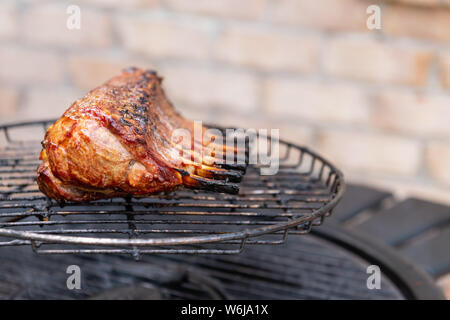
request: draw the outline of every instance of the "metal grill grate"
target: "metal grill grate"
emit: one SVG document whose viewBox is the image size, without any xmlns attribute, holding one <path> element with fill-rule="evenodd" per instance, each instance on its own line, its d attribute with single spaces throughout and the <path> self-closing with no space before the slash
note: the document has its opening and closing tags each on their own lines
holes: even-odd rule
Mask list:
<svg viewBox="0 0 450 320">
<path fill-rule="evenodd" d="M 303 234 L 309 232 L 312 226 L 320 225 L 341 198 L 344 187 L 342 174 L 326 160 L 303 147 L 280 141 L 280 171 L 274 176 L 261 176 L 258 165 L 250 166 L 240 185 L 239 195 L 233 195 L 181 189 L 175 192 L 138 199 L 126 199 L 118 198 L 82 204 L 69 203 L 62 205 L 46 198 L 38 189 L 35 179 L 35 172 L 39 162 L 38 157 L 40 149 L 39 141 L 30 141 L 30 137 L 41 138 L 48 125 L 54 121 L 41 122 L 24 123 L 0 127 L 3 133 L 4 145 L 0 150 L 0 246 L 31 245 L 36 252 L 44 254 L 79 253 L 109 253 L 130 254 L 138 258 L 141 254 L 154 253 L 186 253 L 233 254 L 240 253 L 247 244 L 281 244 L 285 242 L 289 233 Z"/>
</svg>

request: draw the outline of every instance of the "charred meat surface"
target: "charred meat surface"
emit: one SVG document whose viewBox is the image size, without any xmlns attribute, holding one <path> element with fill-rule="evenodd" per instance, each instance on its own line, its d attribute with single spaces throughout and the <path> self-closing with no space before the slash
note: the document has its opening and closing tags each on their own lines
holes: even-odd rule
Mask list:
<svg viewBox="0 0 450 320">
<path fill-rule="evenodd" d="M 37 179 L 40 190 L 53 199 L 79 202 L 121 196 L 143 196 L 172 190 L 180 186 L 207 189 L 212 191 L 238 193 L 238 183 L 244 172 L 245 166 L 235 166 L 231 169 L 223 163 L 220 155 L 231 150 L 221 141 L 214 141 L 214 137 L 196 142 L 194 131 L 194 122 L 185 119 L 176 111 L 166 97 L 161 86 L 162 79 L 153 71 L 130 68 L 102 85 L 92 90 L 84 97 L 74 102 L 61 118 L 49 127 L 42 142 L 43 149 L 40 156 L 42 162 L 38 169 Z M 192 134 L 192 140 L 189 146 L 177 144 L 173 137 L 173 131 L 179 129 Z M 213 151 L 196 161 L 197 157 L 206 147 Z M 200 149 L 191 146 L 200 145 Z M 201 127 L 203 133 L 206 128 Z"/>
</svg>

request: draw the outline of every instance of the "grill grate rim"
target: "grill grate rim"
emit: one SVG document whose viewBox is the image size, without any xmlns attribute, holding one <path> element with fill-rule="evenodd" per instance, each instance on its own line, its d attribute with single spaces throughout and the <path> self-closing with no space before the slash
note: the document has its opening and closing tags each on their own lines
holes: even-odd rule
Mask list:
<svg viewBox="0 0 450 320">
<path fill-rule="evenodd" d="M 59 204 L 45 197 L 38 189 L 35 180 L 35 172 L 38 165 L 39 142 L 16 139 L 13 130 L 40 127 L 44 131 L 54 120 L 0 126 L 0 130 L 6 143 L 0 150 L 0 246 L 31 245 L 36 252 L 44 254 L 103 253 L 130 254 L 137 258 L 142 254 L 155 253 L 210 254 L 239 254 L 246 245 L 283 244 L 290 233 L 305 234 L 323 222 L 324 217 L 329 215 L 342 196 L 345 187 L 342 173 L 326 160 L 308 149 L 285 141 L 280 141 L 280 148 L 284 150 L 280 157 L 280 172 L 272 177 L 259 175 L 258 166 L 250 166 L 241 183 L 241 192 L 237 195 L 219 194 L 181 189 L 166 195 L 157 195 L 140 199 L 119 199 L 101 200 L 86 204 Z"/>
</svg>

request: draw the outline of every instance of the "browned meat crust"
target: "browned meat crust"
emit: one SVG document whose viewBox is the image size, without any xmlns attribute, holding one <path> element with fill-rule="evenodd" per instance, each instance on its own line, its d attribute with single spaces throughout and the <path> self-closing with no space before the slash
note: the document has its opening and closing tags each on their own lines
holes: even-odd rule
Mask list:
<svg viewBox="0 0 450 320">
<path fill-rule="evenodd" d="M 161 78 L 153 71 L 146 71 L 135 68 L 129 68 L 121 74 L 89 92 L 86 96 L 74 102 L 58 121 L 48 128 L 42 143 L 43 147 L 40 158 L 43 162 L 38 169 L 38 183 L 40 190 L 50 197 L 58 200 L 85 201 L 121 196 L 141 196 L 171 190 L 182 185 L 191 187 L 208 188 L 216 191 L 237 192 L 237 185 L 228 182 L 229 177 L 240 177 L 241 173 L 228 171 L 221 168 L 214 162 L 210 166 L 203 163 L 194 163 L 187 159 L 180 159 L 180 152 L 172 140 L 172 131 L 180 127 L 193 132 L 194 124 L 180 116 L 166 98 L 161 87 Z"/>
</svg>

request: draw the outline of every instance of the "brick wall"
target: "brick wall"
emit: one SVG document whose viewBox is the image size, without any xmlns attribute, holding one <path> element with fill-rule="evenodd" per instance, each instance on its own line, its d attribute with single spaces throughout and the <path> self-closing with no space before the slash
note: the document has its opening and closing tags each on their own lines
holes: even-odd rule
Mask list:
<svg viewBox="0 0 450 320">
<path fill-rule="evenodd" d="M 450 0 L 402 0 L 381 2 L 358 0 L 131 0 L 96 0 L 60 1 L 2 0 L 0 4 L 0 122 L 28 119 L 58 117 L 75 99 L 129 65 L 155 68 L 165 77 L 164 84 L 169 95 L 179 109 L 188 117 L 217 123 L 259 128 L 280 128 L 282 137 L 311 147 L 321 152 L 342 168 L 349 180 L 391 188 L 401 194 L 416 194 L 444 202 L 450 202 Z M 66 29 L 67 7 L 71 3 L 81 7 L 81 30 Z M 366 9 L 371 3 L 381 6 L 381 30 L 368 30 Z"/>
</svg>

